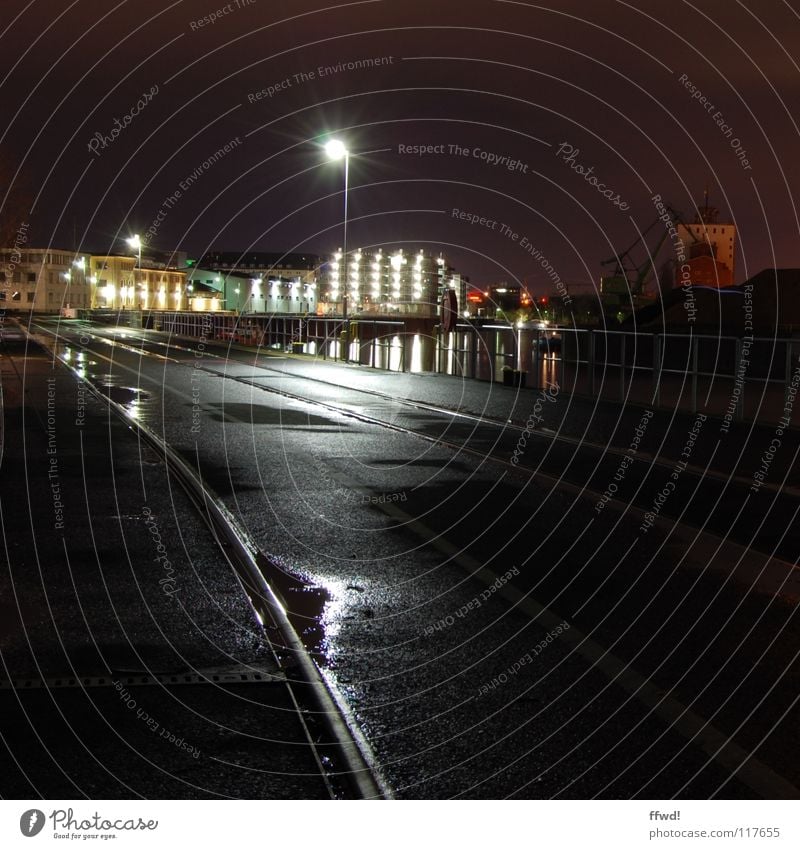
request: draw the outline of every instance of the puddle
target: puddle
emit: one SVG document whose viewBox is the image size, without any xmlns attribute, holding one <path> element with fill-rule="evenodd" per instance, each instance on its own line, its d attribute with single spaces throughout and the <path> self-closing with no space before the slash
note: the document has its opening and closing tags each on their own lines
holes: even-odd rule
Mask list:
<svg viewBox="0 0 800 849">
<path fill-rule="evenodd" d="M 281 600 L 290 622 L 302 640 L 303 644 L 319 665 L 326 666 L 332 660 L 332 650 L 329 642 L 331 635 L 330 628 L 326 627 L 332 618 L 333 608 L 338 606 L 334 600 L 334 594 L 324 586 L 312 583 L 288 572 L 259 552 L 257 562 L 262 574 Z"/>
<path fill-rule="evenodd" d="M 129 417 L 140 422 L 147 423 L 149 418 L 148 414 L 152 404 L 152 395 L 148 392 L 135 387 L 119 385 L 117 377 L 113 374 L 104 373 L 98 375 L 94 374 L 89 376 L 90 381 L 100 393 L 121 406 Z"/>
<path fill-rule="evenodd" d="M 136 421 L 147 422 L 149 418 L 148 414 L 152 401 L 152 394 L 138 388 L 121 385 L 120 380 L 114 373 L 103 372 L 95 373 L 86 370 L 91 367 L 97 366 L 98 362 L 89 358 L 86 353 L 65 345 L 59 350 L 59 357 L 81 380 L 85 380 L 92 384 L 101 394 L 123 407 L 128 416 Z"/>
</svg>

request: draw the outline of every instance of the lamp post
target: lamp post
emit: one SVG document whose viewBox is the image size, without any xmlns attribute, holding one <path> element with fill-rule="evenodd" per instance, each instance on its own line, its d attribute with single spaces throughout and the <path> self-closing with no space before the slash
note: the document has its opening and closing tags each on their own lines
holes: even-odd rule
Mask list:
<svg viewBox="0 0 800 849">
<path fill-rule="evenodd" d="M 141 248 L 142 246 L 140 236 L 137 234 L 127 239 L 127 242 L 131 248 L 137 251 L 137 264 L 136 268 L 140 271 L 138 276 L 141 276 Z M 133 289 L 135 290 L 138 283 L 137 276 L 134 272 Z"/>
<path fill-rule="evenodd" d="M 86 265 L 84 257 L 80 257 L 73 260 L 72 266 L 81 272 L 77 281 L 82 288 L 85 286 L 85 271 Z M 63 305 L 68 309 L 72 307 L 70 298 L 73 296 L 73 291 L 69 289 L 72 279 L 72 273 L 68 271 L 65 275 L 67 286 L 64 297 Z"/>
<path fill-rule="evenodd" d="M 347 287 L 349 283 L 347 272 L 348 268 L 347 251 L 348 190 L 349 186 L 349 152 L 346 146 L 339 139 L 330 139 L 325 146 L 325 151 L 329 158 L 335 161 L 344 158 L 344 204 L 342 257 L 343 271 L 342 306 L 343 324 L 343 331 L 341 337 L 343 358 L 346 363 L 349 359 L 348 295 Z"/>
</svg>

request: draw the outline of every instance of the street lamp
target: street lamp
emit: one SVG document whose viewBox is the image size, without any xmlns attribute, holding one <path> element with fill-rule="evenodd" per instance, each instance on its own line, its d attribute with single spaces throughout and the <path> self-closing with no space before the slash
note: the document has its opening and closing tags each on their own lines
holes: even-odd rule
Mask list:
<svg viewBox="0 0 800 849">
<path fill-rule="evenodd" d="M 137 267 L 140 273 L 139 275 L 141 278 L 141 251 L 142 245 L 140 236 L 137 234 L 127 239 L 128 246 L 137 251 Z M 136 274 L 134 274 L 134 285 L 133 287 L 135 291 L 136 279 Z"/>
<path fill-rule="evenodd" d="M 330 139 L 325 146 L 325 152 L 330 159 L 336 161 L 344 158 L 344 205 L 342 258 L 343 266 L 342 310 L 343 320 L 343 330 L 341 338 L 343 349 L 343 358 L 345 362 L 349 360 L 348 297 L 348 292 L 347 288 L 349 284 L 348 276 L 347 251 L 347 234 L 349 171 L 349 152 L 344 143 L 337 139 Z"/>
<path fill-rule="evenodd" d="M 137 264 L 139 269 L 141 269 L 141 251 L 142 245 L 141 240 L 138 234 L 131 237 L 126 240 L 131 248 L 137 251 L 137 255 L 138 259 Z"/>
<path fill-rule="evenodd" d="M 85 307 L 85 295 L 86 273 L 86 259 L 82 255 L 81 257 L 74 259 L 72 265 L 80 271 L 79 280 L 79 284 L 81 285 L 83 292 L 82 297 L 84 298 L 83 305 Z M 67 280 L 68 284 L 71 280 L 71 274 L 67 273 Z M 71 303 L 67 301 L 66 306 L 70 307 Z"/>
</svg>

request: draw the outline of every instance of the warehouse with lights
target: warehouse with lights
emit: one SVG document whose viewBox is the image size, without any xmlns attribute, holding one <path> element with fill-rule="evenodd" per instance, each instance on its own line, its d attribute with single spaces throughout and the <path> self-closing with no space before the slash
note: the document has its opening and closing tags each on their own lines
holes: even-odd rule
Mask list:
<svg viewBox="0 0 800 849">
<path fill-rule="evenodd" d="M 412 316 L 420 318 L 436 318 L 445 290 L 454 290 L 460 312 L 467 310 L 466 297 L 467 279 L 454 271 L 442 254 L 434 255 L 421 249 L 414 251 L 359 248 L 349 253 L 345 263 L 341 249 L 332 255 L 322 269 L 317 313 L 323 315 L 342 315 L 346 295 L 348 315 L 389 316 Z"/>
</svg>

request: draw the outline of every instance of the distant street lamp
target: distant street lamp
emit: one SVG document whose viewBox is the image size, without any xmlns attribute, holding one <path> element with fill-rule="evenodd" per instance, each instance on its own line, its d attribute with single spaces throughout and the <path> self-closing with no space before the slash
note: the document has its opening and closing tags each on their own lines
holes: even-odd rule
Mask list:
<svg viewBox="0 0 800 849">
<path fill-rule="evenodd" d="M 341 338 L 343 350 L 343 359 L 348 362 L 349 356 L 348 298 L 347 251 L 348 190 L 349 186 L 349 152 L 346 146 L 339 139 L 330 139 L 325 146 L 325 152 L 331 160 L 337 161 L 344 158 L 344 202 L 342 258 L 343 266 L 342 309 L 343 321 L 343 330 Z"/>
<path fill-rule="evenodd" d="M 141 251 L 142 245 L 141 240 L 138 234 L 131 237 L 126 240 L 129 246 L 137 252 L 137 267 L 141 270 Z"/>
<path fill-rule="evenodd" d="M 86 282 L 86 261 L 84 256 L 74 259 L 72 265 L 80 271 L 79 285 L 83 288 Z M 71 275 L 68 271 L 67 276 L 67 283 L 69 284 L 71 280 Z M 65 304 L 66 307 L 71 307 L 71 302 L 68 300 Z M 70 293 L 71 298 L 73 293 Z M 85 301 L 83 305 L 85 306 Z"/>
<path fill-rule="evenodd" d="M 142 245 L 140 236 L 137 234 L 127 239 L 128 246 L 137 251 L 137 267 L 139 271 L 139 277 L 141 277 L 141 251 Z M 130 288 L 134 291 L 137 283 L 138 283 L 136 274 L 134 274 L 133 286 Z"/>
</svg>

